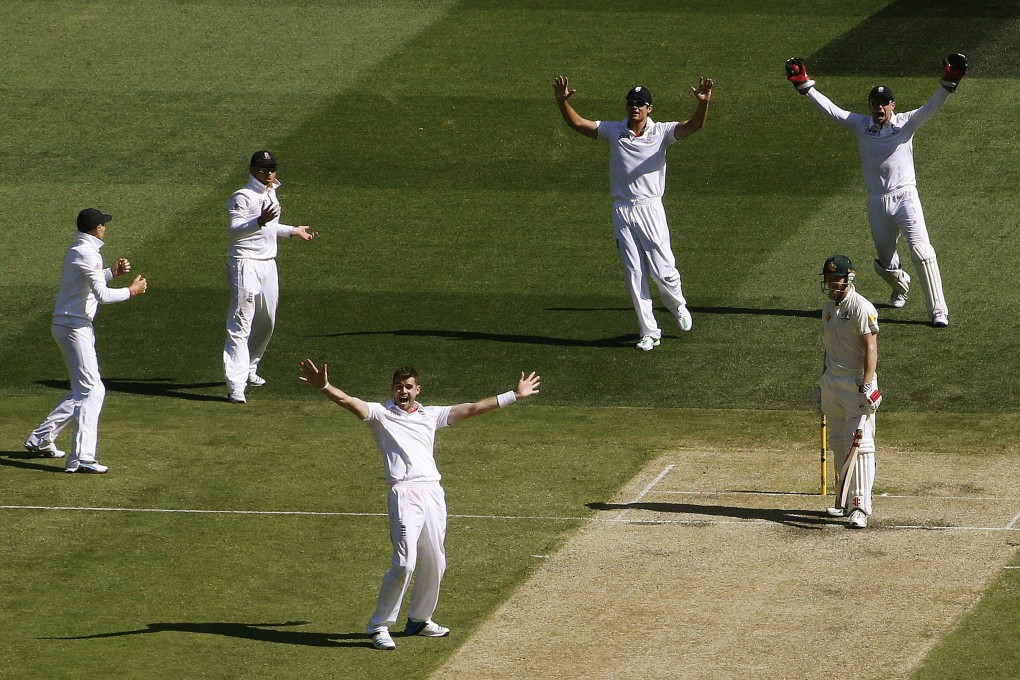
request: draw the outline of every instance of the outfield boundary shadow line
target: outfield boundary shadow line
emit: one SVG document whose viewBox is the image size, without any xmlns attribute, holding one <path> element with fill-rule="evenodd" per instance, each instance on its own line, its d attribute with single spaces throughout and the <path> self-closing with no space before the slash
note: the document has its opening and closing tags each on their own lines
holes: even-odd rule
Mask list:
<svg viewBox="0 0 1020 680">
<path fill-rule="evenodd" d="M 221 381 L 194 383 L 185 383 L 175 382 L 175 378 L 124 378 L 115 377 L 101 379 L 107 392 L 111 392 L 178 399 L 190 401 L 228 402 L 227 397 L 191 393 L 182 390 L 194 390 L 207 389 L 219 387 L 225 389 L 226 383 Z M 37 385 L 66 391 L 70 389 L 70 384 L 68 380 L 43 379 L 34 381 Z"/>
<path fill-rule="evenodd" d="M 722 506 L 679 503 L 645 502 L 619 503 L 593 502 L 585 504 L 590 509 L 601 511 L 632 510 L 643 510 L 662 513 L 719 516 L 748 520 L 762 520 L 800 529 L 820 530 L 833 524 L 824 512 L 808 510 L 788 510 L 773 508 L 752 508 L 732 506 Z"/>
<path fill-rule="evenodd" d="M 78 636 L 43 637 L 37 638 L 44 640 L 88 640 L 151 634 L 165 632 L 182 632 L 215 635 L 264 642 L 316 647 L 358 647 L 373 648 L 370 636 L 365 633 L 324 633 L 283 630 L 276 630 L 272 628 L 307 625 L 307 621 L 290 621 L 282 623 L 260 623 L 216 622 L 196 623 L 188 622 L 148 623 L 146 628 Z"/>
<path fill-rule="evenodd" d="M 389 335 L 399 337 L 429 337 L 468 341 L 488 341 L 524 344 L 559 346 L 616 348 L 633 349 L 633 343 L 640 337 L 636 334 L 628 334 L 593 340 L 584 340 L 572 338 L 560 338 L 548 336 L 479 332 L 480 331 L 457 331 L 414 329 L 400 329 L 402 330 L 354 331 L 312 335 L 307 337 L 328 338 Z"/>
</svg>

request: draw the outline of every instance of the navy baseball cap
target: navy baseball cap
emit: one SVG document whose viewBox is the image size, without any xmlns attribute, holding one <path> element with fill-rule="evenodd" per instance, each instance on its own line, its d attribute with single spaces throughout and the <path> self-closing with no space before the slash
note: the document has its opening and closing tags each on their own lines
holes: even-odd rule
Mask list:
<svg viewBox="0 0 1020 680">
<path fill-rule="evenodd" d="M 278 163 L 276 158 L 269 150 L 258 150 L 251 156 L 250 167 L 262 168 L 273 167 L 277 167 Z"/>
<path fill-rule="evenodd" d="M 894 96 L 892 91 L 889 87 L 882 85 L 877 85 L 870 92 L 868 98 L 869 101 L 873 99 L 883 99 L 889 101 L 889 102 L 894 101 Z"/>
<path fill-rule="evenodd" d="M 100 225 L 104 225 L 112 219 L 112 216 L 101 211 L 95 208 L 86 208 L 78 213 L 76 222 L 78 231 L 83 232 L 88 232 Z"/>
<path fill-rule="evenodd" d="M 641 101 L 650 105 L 653 103 L 651 92 L 646 88 L 642 86 L 636 86 L 627 93 L 626 98 L 628 101 L 632 100 Z"/>
</svg>

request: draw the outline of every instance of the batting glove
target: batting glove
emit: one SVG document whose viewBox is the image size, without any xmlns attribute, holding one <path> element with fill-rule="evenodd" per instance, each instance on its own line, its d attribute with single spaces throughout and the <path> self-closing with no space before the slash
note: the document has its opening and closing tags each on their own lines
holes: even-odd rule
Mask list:
<svg viewBox="0 0 1020 680">
<path fill-rule="evenodd" d="M 813 389 L 812 394 L 813 409 L 816 416 L 819 416 L 823 415 L 821 403 L 821 387 L 816 385 Z"/>
<path fill-rule="evenodd" d="M 968 66 L 968 61 L 965 55 L 958 53 L 947 55 L 942 63 L 944 70 L 944 75 L 941 81 L 941 86 L 951 93 L 955 91 L 960 81 L 966 74 Z"/>
<path fill-rule="evenodd" d="M 882 402 L 883 398 L 878 389 L 870 384 L 861 384 L 859 389 L 860 393 L 864 396 L 865 402 L 868 412 L 872 414 L 876 412 Z"/>
<path fill-rule="evenodd" d="M 809 78 L 804 62 L 801 58 L 794 57 L 787 60 L 785 66 L 787 78 L 794 86 L 800 94 L 805 94 L 815 85 L 815 81 Z"/>
</svg>

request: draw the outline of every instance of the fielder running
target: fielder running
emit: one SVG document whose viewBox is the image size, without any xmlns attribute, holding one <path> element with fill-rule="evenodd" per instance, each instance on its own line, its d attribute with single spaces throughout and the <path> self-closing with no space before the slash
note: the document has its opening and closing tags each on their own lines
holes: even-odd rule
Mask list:
<svg viewBox="0 0 1020 680">
<path fill-rule="evenodd" d="M 792 58 L 786 62 L 787 77 L 799 92 L 806 95 L 819 110 L 857 136 L 867 196 L 868 217 L 878 257 L 874 262 L 875 272 L 893 288 L 889 304 L 896 309 L 905 306 L 911 279 L 901 266 L 896 244 L 901 234 L 906 238 L 915 270 L 925 296 L 932 326 L 939 328 L 949 326 L 949 310 L 944 298 L 940 271 L 935 251 L 931 245 L 916 185 L 912 144 L 914 133 L 942 107 L 967 72 L 967 58 L 961 54 L 953 54 L 943 61 L 944 72 L 940 87 L 924 107 L 903 113 L 894 113 L 895 102 L 892 90 L 884 85 L 875 86 L 868 95 L 869 115 L 851 113 L 838 107 L 814 87 L 815 81 L 809 78 L 802 58 Z"/>
<path fill-rule="evenodd" d="M 640 341 L 636 345 L 637 350 L 648 351 L 659 345 L 662 333 L 655 320 L 648 280 L 649 275 L 656 282 L 665 305 L 674 314 L 679 329 L 684 332 L 691 330 L 692 321 L 682 289 L 662 201 L 665 189 L 666 151 L 671 144 L 698 131 L 705 123 L 713 85 L 712 79 L 701 77 L 697 88 L 691 88 L 698 103 L 693 117 L 683 122 L 655 122 L 649 117 L 653 108 L 651 91 L 641 86 L 634 87 L 626 96 L 626 119 L 621 121 L 594 121 L 582 118 L 567 101 L 575 93 L 564 76 L 558 76 L 553 84 L 554 94 L 565 122 L 572 129 L 590 138 L 607 142 L 610 150 L 610 186 L 613 199 L 614 234 L 624 270 L 626 281 L 639 322 Z"/>
<path fill-rule="evenodd" d="M 227 336 L 223 353 L 223 361 L 229 402 L 241 404 L 246 403 L 245 387 L 265 385 L 265 380 L 256 371 L 274 331 L 279 292 L 278 274 L 275 259 L 277 252 L 277 238 L 295 236 L 304 241 L 311 241 L 317 234 L 304 225 L 295 227 L 279 223 L 281 207 L 275 191 L 280 184 L 277 178 L 277 159 L 270 151 L 261 150 L 254 153 L 250 161 L 250 177 L 246 186 L 234 192 L 227 202 L 229 218 L 229 236 L 226 273 L 231 290 L 231 300 L 226 323 Z"/>
<path fill-rule="evenodd" d="M 80 211 L 77 217 L 77 238 L 65 253 L 61 282 L 53 313 L 51 333 L 59 347 L 69 374 L 71 388 L 44 421 L 29 436 L 23 445 L 28 451 L 54 458 L 64 458 L 66 454 L 56 447 L 56 440 L 61 431 L 73 422 L 74 432 L 71 451 L 65 463 L 65 472 L 106 473 L 109 468 L 97 461 L 98 425 L 106 391 L 99 370 L 93 324 L 99 305 L 125 301 L 146 291 L 147 283 L 145 277 L 137 276 L 127 288 L 112 289 L 107 286 L 107 281 L 131 271 L 130 262 L 124 258 L 118 259 L 112 268 L 104 268 L 100 250 L 104 244 L 107 224 L 113 217 L 93 207 Z"/>
<path fill-rule="evenodd" d="M 435 431 L 470 417 L 496 410 L 539 392 L 540 378 L 533 371 L 528 377 L 522 372 L 514 390 L 473 403 L 464 403 L 452 406 L 426 406 L 415 401 L 422 390 L 414 368 L 401 368 L 394 373 L 391 385 L 391 400 L 385 404 L 362 401 L 329 384 L 326 363 L 320 371 L 310 359 L 300 362 L 301 380 L 325 392 L 328 398 L 369 425 L 382 456 L 389 488 L 388 503 L 391 542 L 393 546 L 392 565 L 383 579 L 376 610 L 366 627 L 376 649 L 393 650 L 396 646 L 388 630 L 396 623 L 403 598 L 412 576 L 416 572 L 404 634 L 431 637 L 445 637 L 451 630 L 430 620 L 437 606 L 441 581 L 446 568 L 445 543 L 447 511 L 444 492 L 434 455 Z"/>
<path fill-rule="evenodd" d="M 876 308 L 864 297 L 857 293 L 853 284 L 855 273 L 852 262 L 844 255 L 833 255 L 823 264 L 821 288 L 828 299 L 823 311 L 824 348 L 823 371 L 820 387 L 816 387 L 813 395 L 816 414 L 825 414 L 828 425 L 828 448 L 839 453 L 840 483 L 850 485 L 846 507 L 833 507 L 826 511 L 834 517 L 848 516 L 850 528 L 865 528 L 872 513 L 872 492 L 875 474 L 875 413 L 882 400 L 877 381 L 877 334 L 879 330 Z M 853 470 L 849 469 L 846 457 L 856 430 L 863 424 L 863 435 Z"/>
</svg>

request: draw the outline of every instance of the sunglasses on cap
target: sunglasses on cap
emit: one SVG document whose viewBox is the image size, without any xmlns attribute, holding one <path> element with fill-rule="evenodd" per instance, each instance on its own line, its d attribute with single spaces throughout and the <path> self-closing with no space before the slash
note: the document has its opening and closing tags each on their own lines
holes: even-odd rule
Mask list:
<svg viewBox="0 0 1020 680">
<path fill-rule="evenodd" d="M 641 108 L 650 105 L 646 102 L 641 100 L 627 99 L 627 107 L 637 108 Z"/>
</svg>

